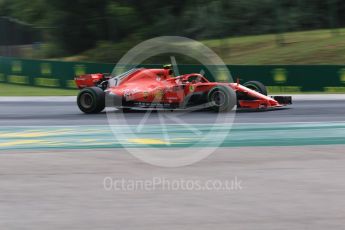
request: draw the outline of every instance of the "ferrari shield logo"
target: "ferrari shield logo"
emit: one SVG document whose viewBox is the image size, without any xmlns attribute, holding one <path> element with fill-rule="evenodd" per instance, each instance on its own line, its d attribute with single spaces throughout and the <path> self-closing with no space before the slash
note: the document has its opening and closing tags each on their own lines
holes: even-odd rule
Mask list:
<svg viewBox="0 0 345 230">
<path fill-rule="evenodd" d="M 192 84 L 189 88 L 190 93 L 191 92 L 194 92 L 195 88 L 194 84 L 193 86 Z"/>
</svg>

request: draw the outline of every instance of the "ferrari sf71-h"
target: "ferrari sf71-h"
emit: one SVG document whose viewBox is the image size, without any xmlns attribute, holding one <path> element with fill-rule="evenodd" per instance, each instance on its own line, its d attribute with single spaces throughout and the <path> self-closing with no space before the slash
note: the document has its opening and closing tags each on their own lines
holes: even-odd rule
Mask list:
<svg viewBox="0 0 345 230">
<path fill-rule="evenodd" d="M 223 112 L 230 111 L 237 107 L 243 109 L 263 109 L 280 108 L 292 103 L 291 97 L 287 96 L 283 96 L 271 97 L 267 96 L 267 89 L 263 84 L 257 81 L 251 81 L 243 84 L 235 83 L 209 82 L 203 75 L 196 73 L 187 74 L 179 76 L 175 76 L 171 67 L 167 67 L 160 69 L 150 69 L 140 68 L 134 69 L 117 76 L 113 76 L 109 74 L 86 74 L 75 78 L 76 85 L 81 90 L 77 98 L 78 107 L 85 113 L 99 113 L 107 106 L 116 108 L 123 111 L 134 109 L 172 110 L 181 109 L 211 109 L 217 112 Z"/>
</svg>

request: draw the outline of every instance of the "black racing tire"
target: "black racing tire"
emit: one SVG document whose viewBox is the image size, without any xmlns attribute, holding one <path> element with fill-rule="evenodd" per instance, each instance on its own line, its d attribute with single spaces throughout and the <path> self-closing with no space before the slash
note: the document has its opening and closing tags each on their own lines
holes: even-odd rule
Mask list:
<svg viewBox="0 0 345 230">
<path fill-rule="evenodd" d="M 245 83 L 242 85 L 250 89 L 260 93 L 266 96 L 268 95 L 268 92 L 266 86 L 262 83 L 258 81 L 250 81 Z"/>
<path fill-rule="evenodd" d="M 98 113 L 104 110 L 105 106 L 105 95 L 104 91 L 100 88 L 96 87 L 89 87 L 91 88 L 86 88 L 82 89 L 78 95 L 77 99 L 77 103 L 80 110 L 85 113 L 88 114 L 93 114 Z"/>
<path fill-rule="evenodd" d="M 235 94 L 234 90 L 227 86 L 225 86 L 219 85 L 221 86 L 217 86 L 210 90 L 207 96 L 208 102 L 213 104 L 212 109 L 216 112 L 228 112 L 232 110 L 235 106 L 237 103 L 236 92 Z"/>
</svg>

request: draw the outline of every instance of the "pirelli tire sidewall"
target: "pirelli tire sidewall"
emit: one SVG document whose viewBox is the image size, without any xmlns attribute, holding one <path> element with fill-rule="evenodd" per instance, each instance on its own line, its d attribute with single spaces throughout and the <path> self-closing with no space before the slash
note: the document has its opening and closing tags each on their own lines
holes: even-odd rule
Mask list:
<svg viewBox="0 0 345 230">
<path fill-rule="evenodd" d="M 88 87 L 90 88 L 86 88 L 82 89 L 78 95 L 77 99 L 77 103 L 80 110 L 85 113 L 90 114 L 98 113 L 104 110 L 105 106 L 105 95 L 104 91 L 100 88 L 96 87 Z"/>
<path fill-rule="evenodd" d="M 233 110 L 237 103 L 237 99 L 236 94 L 233 89 L 229 88 L 231 87 L 220 85 L 222 86 L 217 86 L 210 90 L 207 96 L 208 102 L 213 104 L 212 109 L 216 112 L 228 112 L 232 110 Z M 216 104 L 215 99 L 218 93 L 222 98 L 221 102 Z"/>
</svg>

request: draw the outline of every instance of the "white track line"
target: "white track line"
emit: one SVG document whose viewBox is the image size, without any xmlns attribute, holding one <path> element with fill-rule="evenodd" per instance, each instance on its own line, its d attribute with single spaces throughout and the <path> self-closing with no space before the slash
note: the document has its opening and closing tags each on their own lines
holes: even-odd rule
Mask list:
<svg viewBox="0 0 345 230">
<path fill-rule="evenodd" d="M 0 97 L 0 102 L 76 102 L 77 97 L 75 96 L 28 96 L 24 97 L 20 96 L 14 96 L 12 97 Z"/>
<path fill-rule="evenodd" d="M 291 94 L 293 101 L 304 101 L 302 100 L 308 101 L 312 101 L 319 100 L 323 101 L 332 100 L 345 100 L 345 94 L 295 94 L 297 95 Z M 288 93 L 285 95 L 289 95 Z"/>
</svg>

